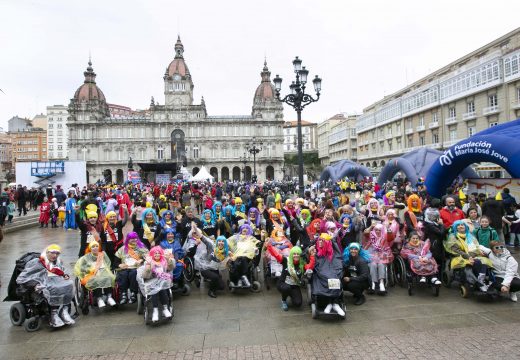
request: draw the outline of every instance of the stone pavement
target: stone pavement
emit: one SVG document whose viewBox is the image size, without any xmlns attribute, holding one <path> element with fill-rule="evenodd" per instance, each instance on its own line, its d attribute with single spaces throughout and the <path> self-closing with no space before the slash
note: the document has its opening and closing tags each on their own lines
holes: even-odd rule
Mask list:
<svg viewBox="0 0 520 360">
<path fill-rule="evenodd" d="M 73 327 L 54 330 L 44 327 L 36 333 L 28 333 L 21 327 L 11 326 L 8 313 L 11 303 L 0 302 L 0 359 L 265 359 L 420 358 L 520 358 L 520 349 L 517 331 L 520 320 L 520 306 L 505 299 L 490 303 L 479 302 L 476 298 L 462 299 L 456 289 L 441 288 L 440 298 L 434 298 L 428 289 L 418 289 L 411 298 L 403 288 L 392 288 L 386 297 L 370 296 L 362 307 L 353 306 L 351 297 L 347 294 L 348 316 L 346 321 L 331 319 L 313 320 L 308 307 L 283 313 L 279 307 L 279 295 L 274 287 L 259 293 L 240 292 L 233 294 L 222 292 L 217 299 L 208 298 L 205 289 L 194 289 L 191 295 L 186 297 L 176 296 L 174 300 L 175 316 L 173 322 L 152 326 L 144 325 L 143 318 L 135 313 L 135 304 L 118 309 L 94 310 L 87 316 L 81 316 Z M 3 299 L 16 258 L 30 250 L 39 251 L 53 241 L 63 246 L 63 255 L 66 265 L 76 260 L 80 233 L 58 229 L 33 228 L 8 235 L 0 245 L 0 272 L 3 285 L 0 295 Z"/>
</svg>

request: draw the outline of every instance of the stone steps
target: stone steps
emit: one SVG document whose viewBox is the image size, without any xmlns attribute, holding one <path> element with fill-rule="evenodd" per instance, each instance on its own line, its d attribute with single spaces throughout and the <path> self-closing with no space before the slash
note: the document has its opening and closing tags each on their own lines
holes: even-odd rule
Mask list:
<svg viewBox="0 0 520 360">
<path fill-rule="evenodd" d="M 6 223 L 3 229 L 4 234 L 10 233 L 27 228 L 39 226 L 38 220 L 40 215 L 39 212 L 31 211 L 25 216 L 20 216 L 20 217 L 16 214 L 13 219 L 13 223 Z"/>
</svg>

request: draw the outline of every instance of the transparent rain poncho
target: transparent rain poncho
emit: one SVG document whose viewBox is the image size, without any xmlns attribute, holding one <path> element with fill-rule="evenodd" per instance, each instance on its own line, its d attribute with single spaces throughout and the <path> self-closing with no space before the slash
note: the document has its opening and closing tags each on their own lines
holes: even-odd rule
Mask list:
<svg viewBox="0 0 520 360">
<path fill-rule="evenodd" d="M 142 266 L 137 269 L 137 280 L 141 293 L 146 296 L 150 296 L 156 294 L 162 290 L 166 290 L 172 287 L 172 276 L 171 272 L 173 268 L 173 263 L 169 260 L 167 266 L 151 264 L 151 269 L 146 269 L 146 263 Z"/>
<path fill-rule="evenodd" d="M 34 291 L 40 291 L 50 306 L 56 306 L 67 305 L 71 303 L 74 289 L 72 280 L 67 280 L 62 277 L 48 271 L 41 262 L 39 258 L 35 258 L 27 263 L 26 267 L 18 277 L 16 281 L 18 285 L 24 285 L 28 287 L 36 286 Z"/>
<path fill-rule="evenodd" d="M 96 266 L 99 258 L 92 253 L 86 254 L 77 261 L 74 270 L 75 275 L 79 278 L 83 286 L 89 290 L 108 288 L 113 287 L 115 282 L 115 276 L 111 271 L 111 264 L 110 260 L 105 252 L 103 252 L 102 257 L 99 261 L 99 266 Z"/>
</svg>

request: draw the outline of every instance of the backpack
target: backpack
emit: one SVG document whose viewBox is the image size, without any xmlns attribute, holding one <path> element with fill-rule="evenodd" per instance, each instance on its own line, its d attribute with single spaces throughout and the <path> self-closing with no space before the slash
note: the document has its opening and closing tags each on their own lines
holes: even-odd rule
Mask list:
<svg viewBox="0 0 520 360">
<path fill-rule="evenodd" d="M 20 299 L 16 291 L 18 285 L 17 285 L 16 281 L 21 272 L 24 270 L 27 263 L 32 260 L 40 257 L 40 253 L 33 252 L 29 252 L 24 255 L 16 260 L 16 264 L 9 282 L 8 288 L 7 292 L 8 294 L 4 301 L 16 301 Z"/>
</svg>

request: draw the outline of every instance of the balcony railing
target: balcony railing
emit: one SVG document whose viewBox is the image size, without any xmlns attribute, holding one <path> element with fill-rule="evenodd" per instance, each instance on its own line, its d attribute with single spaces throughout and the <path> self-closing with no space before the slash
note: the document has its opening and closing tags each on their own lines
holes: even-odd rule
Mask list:
<svg viewBox="0 0 520 360">
<path fill-rule="evenodd" d="M 462 116 L 462 119 L 465 121 L 473 119 L 475 119 L 477 116 L 475 111 L 471 111 L 471 112 L 464 113 Z"/>
<path fill-rule="evenodd" d="M 408 128 L 405 130 L 405 134 L 413 134 L 414 130 L 413 128 Z"/>
<path fill-rule="evenodd" d="M 457 117 L 455 116 L 451 117 L 446 118 L 445 123 L 448 124 L 452 124 L 457 122 Z"/>
<path fill-rule="evenodd" d="M 431 122 L 429 125 L 429 129 L 437 128 L 439 125 L 439 123 L 437 122 Z"/>
<path fill-rule="evenodd" d="M 483 115 L 491 115 L 499 112 L 500 111 L 498 105 L 495 105 L 491 106 L 483 108 Z"/>
<path fill-rule="evenodd" d="M 416 127 L 416 131 L 418 132 L 423 131 L 425 130 L 425 126 L 424 125 L 420 125 Z"/>
<path fill-rule="evenodd" d="M 520 109 L 520 99 L 513 101 L 511 105 L 513 109 Z"/>
</svg>

